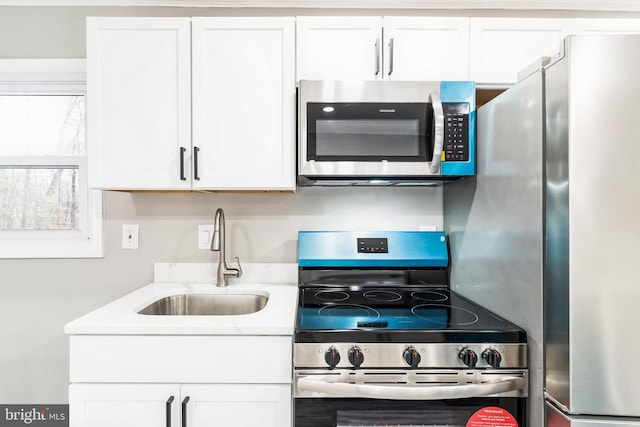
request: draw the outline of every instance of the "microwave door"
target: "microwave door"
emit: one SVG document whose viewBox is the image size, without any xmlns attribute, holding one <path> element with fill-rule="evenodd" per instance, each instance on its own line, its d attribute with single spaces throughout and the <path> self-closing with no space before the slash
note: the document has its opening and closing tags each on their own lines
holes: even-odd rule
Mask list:
<svg viewBox="0 0 640 427">
<path fill-rule="evenodd" d="M 431 158 L 432 143 L 426 132 L 431 114 L 426 102 L 405 103 L 383 102 L 308 102 L 306 106 L 306 159 L 327 164 L 334 162 L 352 162 L 362 165 L 377 165 L 384 162 L 400 165 L 406 164 L 413 165 L 421 163 L 427 167 Z"/>
</svg>

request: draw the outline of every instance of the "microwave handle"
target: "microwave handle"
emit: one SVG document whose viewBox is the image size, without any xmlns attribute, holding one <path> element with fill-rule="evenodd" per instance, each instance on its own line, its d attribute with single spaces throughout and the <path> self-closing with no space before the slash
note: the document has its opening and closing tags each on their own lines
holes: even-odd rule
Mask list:
<svg viewBox="0 0 640 427">
<path fill-rule="evenodd" d="M 432 91 L 429 95 L 429 102 L 432 106 L 434 115 L 433 116 L 434 127 L 433 132 L 434 132 L 433 143 L 433 155 L 430 168 L 432 174 L 436 174 L 440 171 L 441 158 L 444 142 L 444 113 L 439 93 L 436 91 Z"/>
</svg>

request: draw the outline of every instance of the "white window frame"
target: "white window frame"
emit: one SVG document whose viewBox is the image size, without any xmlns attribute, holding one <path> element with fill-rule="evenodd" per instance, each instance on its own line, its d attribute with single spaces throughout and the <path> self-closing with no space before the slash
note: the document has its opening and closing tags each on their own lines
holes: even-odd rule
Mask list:
<svg viewBox="0 0 640 427">
<path fill-rule="evenodd" d="M 79 196 L 80 214 L 78 230 L 0 230 L 0 258 L 8 259 L 21 258 L 99 258 L 104 256 L 103 235 L 103 191 L 88 188 L 87 156 L 89 149 L 85 146 L 85 157 L 57 157 L 53 163 L 48 156 L 36 157 L 0 157 L 0 165 L 47 165 L 58 166 L 65 165 L 78 167 L 79 181 Z M 0 63 L 0 95 L 84 95 L 86 104 L 86 61 L 82 59 L 2 59 Z M 88 146 L 90 142 L 85 139 Z"/>
</svg>

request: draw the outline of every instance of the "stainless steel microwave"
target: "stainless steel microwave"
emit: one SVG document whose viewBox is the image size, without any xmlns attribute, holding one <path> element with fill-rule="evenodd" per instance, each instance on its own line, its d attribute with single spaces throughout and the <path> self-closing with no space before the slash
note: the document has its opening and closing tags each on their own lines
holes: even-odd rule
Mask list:
<svg viewBox="0 0 640 427">
<path fill-rule="evenodd" d="M 461 177 L 476 175 L 475 84 L 470 81 L 417 82 L 399 81 L 316 81 L 302 80 L 299 84 L 298 127 L 298 183 L 303 186 L 314 185 L 336 186 L 345 185 L 427 185 Z"/>
</svg>

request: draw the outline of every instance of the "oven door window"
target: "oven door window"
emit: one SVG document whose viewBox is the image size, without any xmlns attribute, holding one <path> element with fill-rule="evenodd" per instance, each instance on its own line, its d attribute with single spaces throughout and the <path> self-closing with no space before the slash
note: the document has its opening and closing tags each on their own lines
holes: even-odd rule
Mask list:
<svg viewBox="0 0 640 427">
<path fill-rule="evenodd" d="M 414 427 L 461 427 L 489 425 L 484 422 L 503 427 L 526 427 L 526 398 L 492 398 L 479 398 L 429 401 L 405 401 L 349 398 L 339 399 L 317 398 L 295 398 L 295 427 Z M 493 416 L 493 421 L 488 419 Z"/>
<path fill-rule="evenodd" d="M 429 116 L 430 104 L 424 103 L 307 103 L 307 142 L 308 160 L 325 161 L 429 161 L 432 149 L 430 131 L 432 121 Z"/>
</svg>

